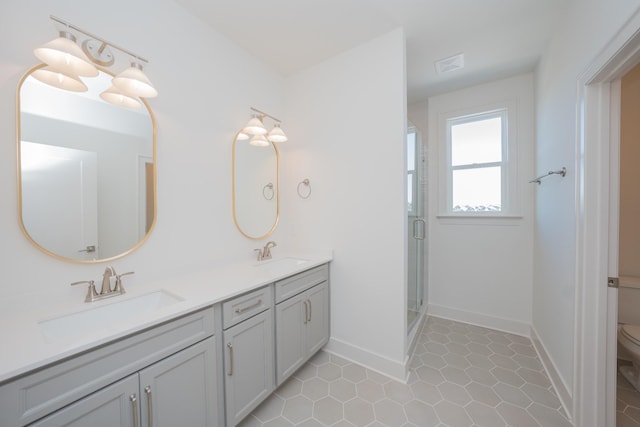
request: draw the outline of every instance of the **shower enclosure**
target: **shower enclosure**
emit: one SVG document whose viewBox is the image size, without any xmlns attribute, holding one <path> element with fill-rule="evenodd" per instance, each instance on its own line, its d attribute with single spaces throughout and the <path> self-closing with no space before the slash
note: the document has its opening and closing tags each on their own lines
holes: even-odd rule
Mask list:
<svg viewBox="0 0 640 427">
<path fill-rule="evenodd" d="M 424 158 L 420 136 L 416 128 L 410 125 L 407 132 L 406 144 L 407 162 L 407 190 L 406 195 L 408 228 L 408 250 L 407 267 L 408 271 L 407 292 L 407 332 L 411 333 L 420 316 L 424 298 L 425 246 L 425 241 L 427 229 L 424 217 L 424 166 Z"/>
</svg>

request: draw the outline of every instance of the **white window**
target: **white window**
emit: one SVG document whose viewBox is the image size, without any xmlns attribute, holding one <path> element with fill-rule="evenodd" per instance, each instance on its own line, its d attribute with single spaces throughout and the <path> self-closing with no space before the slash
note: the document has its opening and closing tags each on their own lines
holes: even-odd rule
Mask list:
<svg viewBox="0 0 640 427">
<path fill-rule="evenodd" d="M 502 216 L 510 212 L 510 203 L 513 196 L 509 190 L 514 187 L 510 184 L 510 164 L 509 153 L 510 149 L 508 118 L 508 110 L 504 108 L 493 110 L 446 118 L 446 214 L 455 215 Z"/>
</svg>

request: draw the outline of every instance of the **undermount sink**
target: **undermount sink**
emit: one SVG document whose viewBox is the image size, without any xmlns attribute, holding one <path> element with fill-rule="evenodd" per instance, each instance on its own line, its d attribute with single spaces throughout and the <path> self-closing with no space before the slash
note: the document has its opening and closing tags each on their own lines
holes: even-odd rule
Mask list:
<svg viewBox="0 0 640 427">
<path fill-rule="evenodd" d="M 182 299 L 165 291 L 161 290 L 141 296 L 110 303 L 91 308 L 83 311 L 38 322 L 40 328 L 45 337 L 51 341 L 65 341 L 87 335 L 116 322 L 121 322 L 159 309 L 181 301 Z"/>
<path fill-rule="evenodd" d="M 292 269 L 301 265 L 309 261 L 305 259 L 296 258 L 288 257 L 279 259 L 261 262 L 254 267 L 261 269 L 273 274 L 287 273 Z"/>
</svg>

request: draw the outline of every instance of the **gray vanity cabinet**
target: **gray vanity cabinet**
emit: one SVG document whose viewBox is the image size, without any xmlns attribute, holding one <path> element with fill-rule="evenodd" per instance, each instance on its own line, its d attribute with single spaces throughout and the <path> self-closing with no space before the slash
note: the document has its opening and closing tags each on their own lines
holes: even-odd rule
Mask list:
<svg viewBox="0 0 640 427">
<path fill-rule="evenodd" d="M 328 268 L 324 265 L 276 283 L 276 380 L 278 387 L 313 355 L 325 345 L 329 337 L 329 297 Z"/>
<path fill-rule="evenodd" d="M 105 345 L 100 346 L 0 385 L 0 426 L 118 426 L 135 426 L 137 420 L 140 427 L 151 425 L 148 421 L 151 412 L 155 427 L 183 425 L 209 427 L 221 426 L 223 410 L 220 378 L 216 368 L 217 342 L 220 338 L 215 334 L 215 308 L 210 307 L 172 320 Z"/>
<path fill-rule="evenodd" d="M 268 286 L 258 290 L 223 303 L 224 329 L 223 335 L 224 339 L 225 388 L 226 424 L 229 427 L 235 426 L 263 401 L 275 389 L 274 372 L 275 368 L 273 343 L 274 339 L 273 324 L 273 309 L 272 286 Z"/>
<path fill-rule="evenodd" d="M 217 377 L 215 337 L 211 337 L 151 366 L 139 372 L 140 396 L 141 426 L 168 427 L 180 426 L 201 427 L 218 426 L 216 378 Z"/>
<path fill-rule="evenodd" d="M 58 426 L 81 427 L 85 426 L 100 427 L 111 427 L 115 426 L 130 427 L 138 427 L 139 423 L 135 422 L 134 417 L 139 418 L 139 386 L 138 376 L 134 374 L 110 386 L 104 388 L 75 403 L 64 408 L 41 420 L 29 425 L 35 427 L 47 427 Z"/>
<path fill-rule="evenodd" d="M 36 427 L 70 426 L 110 427 L 117 426 L 130 427 L 147 426 L 166 427 L 183 425 L 188 426 L 218 426 L 212 402 L 216 402 L 215 384 L 211 379 L 216 377 L 215 356 L 215 340 L 211 337 L 152 365 L 112 385 L 100 390 L 76 402 L 31 425 Z"/>
</svg>

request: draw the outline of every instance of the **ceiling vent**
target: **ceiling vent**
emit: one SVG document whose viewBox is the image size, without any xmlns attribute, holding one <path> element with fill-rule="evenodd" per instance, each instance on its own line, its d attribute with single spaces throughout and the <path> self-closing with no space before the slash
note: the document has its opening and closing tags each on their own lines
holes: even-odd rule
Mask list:
<svg viewBox="0 0 640 427">
<path fill-rule="evenodd" d="M 461 53 L 447 58 L 437 61 L 435 64 L 438 75 L 439 74 L 445 73 L 464 68 L 464 55 L 465 54 Z"/>
</svg>

